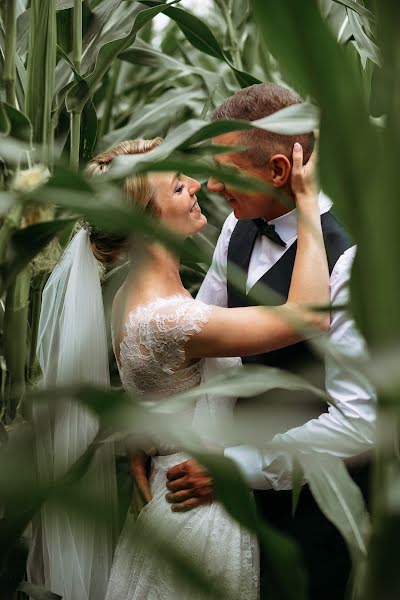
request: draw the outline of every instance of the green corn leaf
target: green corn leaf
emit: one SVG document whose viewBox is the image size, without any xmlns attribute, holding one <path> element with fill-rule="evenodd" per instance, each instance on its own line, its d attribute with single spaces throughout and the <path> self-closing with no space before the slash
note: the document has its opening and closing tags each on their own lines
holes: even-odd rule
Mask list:
<svg viewBox="0 0 400 600">
<path fill-rule="evenodd" d="M 166 10 L 165 14 L 177 23 L 191 44 L 200 51 L 221 60 L 225 60 L 224 53 L 218 41 L 208 26 L 200 19 L 194 15 L 180 8 L 171 7 Z M 141 3 L 150 6 L 154 6 L 156 0 L 141 0 Z"/>
<path fill-rule="evenodd" d="M 31 124 L 27 116 L 9 104 L 5 103 L 0 103 L 0 113 L 2 109 L 3 109 L 10 123 L 10 127 L 9 134 L 15 139 L 30 142 L 32 134 L 32 129 Z"/>
<path fill-rule="evenodd" d="M 177 235 L 147 216 L 141 210 L 126 206 L 120 188 L 113 186 L 104 187 L 104 179 L 99 184 L 99 190 L 96 196 L 92 190 L 88 191 L 88 187 L 84 179 L 74 179 L 70 170 L 57 168 L 55 172 L 55 177 L 49 180 L 48 184 L 30 193 L 29 200 L 41 203 L 51 203 L 56 197 L 58 206 L 67 208 L 77 217 L 83 217 L 100 229 L 107 231 L 146 233 L 158 239 L 178 254 L 183 250 L 183 241 Z M 192 256 L 192 260 L 196 261 L 199 256 Z"/>
<path fill-rule="evenodd" d="M 369 524 L 364 502 L 361 492 L 350 476 L 341 459 L 330 455 L 320 455 L 299 453 L 297 457 L 303 470 L 305 478 L 320 509 L 325 515 L 339 530 L 346 542 L 355 565 L 361 560 L 365 559 L 367 551 L 367 539 L 369 528 Z"/>
<path fill-rule="evenodd" d="M 175 58 L 155 49 L 149 44 L 138 38 L 137 38 L 133 46 L 119 55 L 120 60 L 136 64 L 169 70 L 177 71 L 183 75 L 190 74 L 195 74 L 212 79 L 218 80 L 220 75 L 208 70 L 186 63 L 180 61 Z"/>
<path fill-rule="evenodd" d="M 180 8 L 170 7 L 165 12 L 166 15 L 176 22 L 189 42 L 196 48 L 202 52 L 227 63 L 233 71 L 239 83 L 243 88 L 260 82 L 260 80 L 250 74 L 240 70 L 234 67 L 222 49 L 218 41 L 206 23 L 194 15 Z M 141 3 L 150 6 L 154 6 L 154 0 L 141 0 Z"/>
<path fill-rule="evenodd" d="M 93 158 L 93 154 L 96 144 L 98 128 L 98 122 L 96 110 L 93 101 L 89 101 L 85 106 L 82 113 L 81 122 L 80 154 L 79 152 L 81 163 L 85 164 Z"/>
<path fill-rule="evenodd" d="M 251 497 L 249 490 L 237 466 L 231 460 L 219 455 L 204 454 L 194 451 L 194 456 L 208 471 L 211 475 L 213 480 L 213 488 L 217 497 L 223 504 L 226 509 L 236 521 L 257 535 L 263 548 L 266 562 L 264 566 L 278 585 L 280 598 L 287 600 L 303 600 L 307 599 L 306 590 L 306 581 L 300 555 L 294 542 L 263 522 L 257 515 L 254 502 Z M 287 573 L 291 574 L 289 579 Z"/>
<path fill-rule="evenodd" d="M 24 57 L 28 50 L 29 37 L 30 19 L 30 14 L 31 10 L 29 7 L 28 9 L 19 14 L 17 21 L 17 53 L 20 57 Z M 74 4 L 74 0 L 56 0 L 56 11 L 60 11 L 72 8 Z"/>
<path fill-rule="evenodd" d="M 128 35 L 122 39 L 109 42 L 102 47 L 98 55 L 96 65 L 93 71 L 84 81 L 76 83 L 67 95 L 67 102 L 68 110 L 75 112 L 80 112 L 92 95 L 113 61 L 120 53 L 128 48 L 134 41 L 139 30 L 158 14 L 165 11 L 169 6 L 164 4 L 159 4 L 152 8 L 146 9 L 137 14 L 133 25 Z"/>
<path fill-rule="evenodd" d="M 33 224 L 23 229 L 17 230 L 12 236 L 10 240 L 10 245 L 9 256 L 1 271 L 3 289 L 7 288 L 17 276 L 36 255 L 57 235 L 76 219 L 69 218 Z"/>
<path fill-rule="evenodd" d="M 371 193 L 371 186 L 366 186 L 365 165 L 368 160 L 369 148 L 377 144 L 370 122 L 359 73 L 344 48 L 337 43 L 327 25 L 322 21 L 317 2 L 313 0 L 301 5 L 294 0 L 288 0 L 283 4 L 270 1 L 253 0 L 256 17 L 260 25 L 260 30 L 272 52 L 285 67 L 286 71 L 299 87 L 316 100 L 322 111 L 320 141 L 320 175 L 322 187 L 334 201 L 340 217 L 359 240 L 362 225 L 358 216 L 363 213 L 363 208 L 355 205 L 355 198 L 364 198 Z M 360 255 L 361 262 L 365 259 Z"/>
<path fill-rule="evenodd" d="M 57 44 L 57 54 L 67 63 L 74 75 L 77 81 L 79 81 L 83 80 L 83 78 L 79 72 L 76 69 L 72 60 L 60 45 Z"/>
<path fill-rule="evenodd" d="M 119 181 L 131 174 L 136 174 L 144 172 L 167 171 L 190 173 L 193 177 L 214 177 L 239 189 L 248 190 L 250 189 L 270 194 L 279 197 L 275 189 L 260 179 L 243 175 L 235 168 L 213 163 L 208 160 L 191 158 L 185 153 L 177 153 L 166 159 L 158 158 L 153 161 L 151 156 L 146 160 L 130 160 L 130 156 L 126 161 L 124 157 L 115 159 L 115 164 L 108 174 L 108 178 L 112 181 L 115 180 Z"/>
<path fill-rule="evenodd" d="M 186 87 L 174 88 L 168 91 L 158 98 L 153 102 L 149 102 L 137 110 L 132 112 L 132 116 L 128 123 L 122 127 L 114 130 L 105 136 L 101 142 L 100 150 L 110 147 L 124 140 L 131 139 L 138 137 L 150 138 L 157 135 L 161 135 L 163 130 L 167 129 L 171 122 L 179 112 L 191 107 L 195 110 L 199 108 L 200 97 L 198 91 L 193 87 Z"/>
<path fill-rule="evenodd" d="M 11 123 L 4 103 L 0 101 L 0 136 L 7 136 L 10 134 L 11 130 Z"/>
<path fill-rule="evenodd" d="M 304 473 L 300 463 L 294 455 L 293 459 L 292 474 L 292 514 L 294 518 L 296 512 L 301 492 L 302 487 L 304 480 Z"/>
<path fill-rule="evenodd" d="M 246 398 L 255 396 L 274 389 L 299 390 L 306 391 L 327 403 L 332 402 L 326 392 L 310 384 L 303 378 L 280 369 L 258 365 L 247 365 L 239 368 L 230 368 L 211 379 L 205 384 L 200 385 L 186 392 L 175 395 L 173 399 L 168 402 L 155 402 L 157 412 L 166 413 L 175 412 L 194 400 L 198 400 L 206 394 L 216 395 L 220 394 L 235 398 L 240 397 Z"/>
<path fill-rule="evenodd" d="M 167 136 L 162 144 L 154 150 L 145 155 L 128 157 L 129 161 L 132 165 L 136 162 L 150 162 L 159 161 L 165 158 L 178 149 L 186 149 L 195 144 L 227 132 L 248 129 L 252 127 L 248 121 L 230 120 L 231 121 L 221 120 L 210 123 L 196 119 L 190 119 L 176 128 L 170 133 Z M 120 164 L 126 161 L 120 159 Z"/>
<path fill-rule="evenodd" d="M 366 18 L 372 21 L 376 21 L 376 18 L 374 14 L 356 1 L 357 0 L 334 0 L 332 1 L 349 8 L 353 11 Z"/>
<path fill-rule="evenodd" d="M 32 148 L 31 144 L 14 138 L 10 136 L 6 137 L 0 137 L 0 155 L 11 164 L 18 164 L 20 168 L 27 164 L 27 154 L 30 154 L 32 161 L 40 162 L 45 160 L 45 153 L 42 147 L 39 145 Z"/>
<path fill-rule="evenodd" d="M 366 34 L 360 21 L 360 17 L 352 11 L 348 11 L 349 23 L 351 30 L 357 44 L 358 49 L 361 54 L 367 57 L 380 67 L 381 65 L 381 57 L 380 50 L 368 35 Z"/>
<path fill-rule="evenodd" d="M 319 109 L 313 105 L 306 103 L 302 103 L 289 106 L 276 112 L 269 116 L 252 122 L 253 126 L 261 128 L 274 133 L 291 135 L 296 134 L 302 134 L 310 132 L 319 127 Z"/>
<path fill-rule="evenodd" d="M 109 0 L 106 2 L 102 2 L 92 11 L 89 25 L 83 36 L 82 45 L 85 51 L 82 62 L 82 72 L 86 73 L 92 70 L 97 58 L 101 46 L 104 45 L 102 36 L 105 26 L 109 24 L 110 20 L 115 12 L 121 4 L 122 0 Z M 70 78 L 70 71 L 66 64 L 58 63 L 56 73 L 56 90 L 57 94 L 61 93 L 63 89 L 67 86 Z M 116 35 L 116 39 L 123 36 L 119 35 L 117 30 Z M 130 7 L 126 13 L 131 14 L 132 10 Z"/>
</svg>

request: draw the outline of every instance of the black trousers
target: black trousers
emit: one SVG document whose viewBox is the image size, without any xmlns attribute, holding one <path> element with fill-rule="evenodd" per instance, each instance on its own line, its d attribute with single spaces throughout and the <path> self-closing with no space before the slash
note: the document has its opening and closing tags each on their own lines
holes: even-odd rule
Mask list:
<svg viewBox="0 0 400 600">
<path fill-rule="evenodd" d="M 302 554 L 303 564 L 308 577 L 309 593 L 309 600 L 344 600 L 351 569 L 351 560 L 344 540 L 338 530 L 320 511 L 307 485 L 304 485 L 301 491 L 295 515 L 292 517 L 292 491 L 255 491 L 255 499 L 259 513 L 265 520 L 269 524 L 296 541 Z M 279 591 L 272 575 L 264 563 L 265 560 L 261 549 L 261 585 L 260 596 L 261 600 L 285 600 Z M 368 506 L 370 469 L 369 463 L 361 466 L 349 469 L 351 476 L 360 488 Z"/>
</svg>

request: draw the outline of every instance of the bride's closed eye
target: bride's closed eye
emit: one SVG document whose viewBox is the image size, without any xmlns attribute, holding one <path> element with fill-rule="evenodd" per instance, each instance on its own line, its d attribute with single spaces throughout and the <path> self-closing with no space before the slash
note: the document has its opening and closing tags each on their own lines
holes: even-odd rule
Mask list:
<svg viewBox="0 0 400 600">
<path fill-rule="evenodd" d="M 175 193 L 181 193 L 183 191 L 184 187 L 185 187 L 183 183 L 179 183 L 175 189 Z"/>
</svg>

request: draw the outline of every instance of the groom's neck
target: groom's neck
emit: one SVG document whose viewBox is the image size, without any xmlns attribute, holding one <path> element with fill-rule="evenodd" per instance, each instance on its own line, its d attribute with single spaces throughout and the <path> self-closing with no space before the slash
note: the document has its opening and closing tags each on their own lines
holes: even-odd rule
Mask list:
<svg viewBox="0 0 400 600">
<path fill-rule="evenodd" d="M 268 221 L 275 219 L 284 215 L 292 211 L 296 207 L 295 200 L 293 196 L 294 195 L 282 194 L 279 200 L 273 200 L 266 205 L 264 215 L 263 213 L 262 218 Z"/>
</svg>

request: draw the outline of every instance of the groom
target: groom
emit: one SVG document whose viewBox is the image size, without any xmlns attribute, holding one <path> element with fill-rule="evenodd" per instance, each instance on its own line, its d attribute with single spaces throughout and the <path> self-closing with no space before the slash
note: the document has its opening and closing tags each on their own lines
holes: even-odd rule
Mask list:
<svg viewBox="0 0 400 600">
<path fill-rule="evenodd" d="M 374 441 L 375 400 L 374 392 L 362 375 L 328 357 L 322 362 L 305 343 L 297 343 L 287 348 L 267 354 L 243 358 L 243 363 L 257 363 L 277 367 L 301 374 L 327 391 L 342 412 L 331 406 L 322 408 L 297 422 L 291 421 L 276 434 L 268 451 L 262 452 L 254 448 L 242 446 L 226 449 L 225 454 L 237 463 L 251 488 L 255 490 L 256 501 L 260 512 L 267 522 L 295 539 L 300 547 L 308 575 L 310 598 L 314 600 L 343 600 L 350 571 L 350 558 L 344 542 L 339 533 L 320 511 L 307 486 L 303 486 L 295 515 L 292 517 L 292 458 L 279 448 L 274 449 L 274 441 L 288 441 L 300 452 L 310 450 L 348 459 L 348 471 L 367 497 L 368 483 L 368 453 Z M 237 168 L 243 174 L 259 177 L 286 196 L 285 206 L 268 194 L 239 191 L 213 178 L 208 183 L 208 190 L 222 194 L 233 210 L 224 223 L 215 251 L 212 265 L 196 297 L 209 304 L 232 307 L 249 305 L 246 294 L 261 282 L 287 299 L 298 237 L 293 195 L 290 184 L 292 147 L 296 141 L 302 143 L 305 163 L 312 152 L 312 135 L 284 136 L 257 129 L 220 135 L 213 140 L 214 144 L 247 146 L 245 152 L 216 155 L 215 161 Z M 348 300 L 348 286 L 355 249 L 348 235 L 332 214 L 330 199 L 320 193 L 320 212 L 331 277 L 331 299 L 333 305 L 344 305 Z M 275 84 L 258 84 L 242 90 L 227 99 L 215 111 L 211 119 L 260 119 L 302 100 L 289 90 Z M 212 481 L 204 469 L 192 459 L 170 469 L 167 496 L 174 510 L 188 510 L 212 500 Z M 350 316 L 343 311 L 333 311 L 330 336 L 333 343 L 355 356 L 362 356 L 365 351 L 364 343 Z M 228 283 L 232 263 L 248 273 L 241 293 Z M 261 598 L 278 599 L 270 578 L 261 566 Z M 281 393 L 277 391 L 268 394 L 279 411 Z M 303 394 L 294 399 L 304 405 L 307 399 Z M 269 421 L 264 420 L 265 428 L 269 428 Z M 238 409 L 244 409 L 247 399 Z"/>
</svg>

